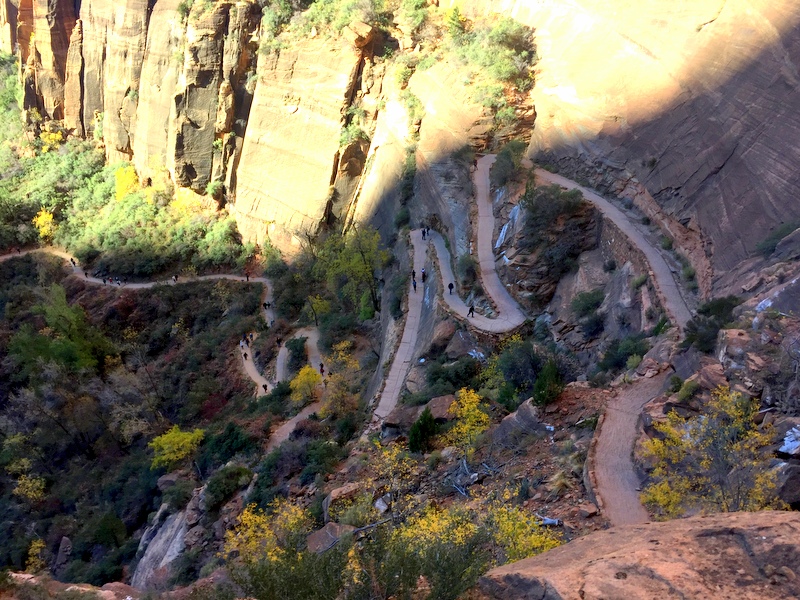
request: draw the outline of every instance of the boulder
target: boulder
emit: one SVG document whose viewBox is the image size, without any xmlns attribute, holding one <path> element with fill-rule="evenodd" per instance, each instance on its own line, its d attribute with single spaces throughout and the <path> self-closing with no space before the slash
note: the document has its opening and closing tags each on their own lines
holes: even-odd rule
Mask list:
<svg viewBox="0 0 800 600">
<path fill-rule="evenodd" d="M 517 443 L 523 437 L 527 435 L 544 433 L 546 430 L 546 425 L 540 421 L 540 409 L 532 403 L 532 398 L 530 398 L 522 403 L 516 411 L 506 416 L 498 426 L 493 435 L 494 439 L 503 442 Z"/>
<path fill-rule="evenodd" d="M 199 525 L 196 525 L 187 531 L 184 541 L 187 548 L 191 549 L 204 544 L 206 533 L 206 529 Z"/>
<path fill-rule="evenodd" d="M 477 341 L 469 331 L 464 330 L 460 330 L 455 333 L 445 349 L 445 354 L 449 360 L 455 360 L 464 356 L 472 356 L 478 359 L 485 357 L 486 351 L 479 346 Z"/>
<path fill-rule="evenodd" d="M 426 381 L 425 369 L 420 365 L 416 365 L 411 368 L 405 381 L 405 385 L 409 392 L 413 394 L 420 392 L 425 388 L 427 382 Z"/>
<path fill-rule="evenodd" d="M 713 390 L 720 386 L 724 386 L 728 385 L 722 365 L 715 361 L 702 361 L 701 368 L 694 378 L 703 390 Z M 690 377 L 689 380 L 694 379 Z"/>
<path fill-rule="evenodd" d="M 328 522 L 325 526 L 318 530 L 313 532 L 307 536 L 307 547 L 309 551 L 319 554 L 331 548 L 344 535 L 350 533 L 355 530 L 355 527 L 345 524 L 341 524 L 334 522 Z"/>
<path fill-rule="evenodd" d="M 404 432 L 408 431 L 424 409 L 422 406 L 415 406 L 399 405 L 383 420 L 382 429 L 396 429 Z"/>
<path fill-rule="evenodd" d="M 426 406 L 430 411 L 435 420 L 440 423 L 445 423 L 455 418 L 455 415 L 450 410 L 456 399 L 454 395 L 450 394 L 431 399 Z"/>
<path fill-rule="evenodd" d="M 179 479 L 179 475 L 176 473 L 169 473 L 160 477 L 157 481 L 157 486 L 159 491 L 163 492 L 167 489 L 173 487 Z"/>
<path fill-rule="evenodd" d="M 56 560 L 53 567 L 53 571 L 55 575 L 59 575 L 60 573 L 69 561 L 72 553 L 73 548 L 71 540 L 67 537 L 63 536 L 60 542 Z"/>
<path fill-rule="evenodd" d="M 352 498 L 360 491 L 361 485 L 357 482 L 351 482 L 340 487 L 336 488 L 329 493 L 323 501 L 322 505 L 324 521 L 327 523 L 329 520 L 329 511 L 330 507 L 340 500 Z"/>
<path fill-rule="evenodd" d="M 452 319 L 448 319 L 439 323 L 435 326 L 433 335 L 430 346 L 432 352 L 437 351 L 442 348 L 445 348 L 453 337 L 456 332 L 456 324 Z"/>
<path fill-rule="evenodd" d="M 798 505 L 800 502 L 800 464 L 792 463 L 784 463 L 779 467 L 778 474 L 777 487 L 778 497 L 784 502 L 789 505 Z"/>
</svg>

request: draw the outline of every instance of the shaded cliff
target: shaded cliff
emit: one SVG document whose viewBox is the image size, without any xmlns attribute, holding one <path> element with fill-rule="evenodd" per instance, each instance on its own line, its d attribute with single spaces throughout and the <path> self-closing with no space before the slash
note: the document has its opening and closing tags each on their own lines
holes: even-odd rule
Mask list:
<svg viewBox="0 0 800 600">
<path fill-rule="evenodd" d="M 255 2 L 179 3 L 175 0 L 127 0 L 113 5 L 106 0 L 85 0 L 76 11 L 68 0 L 5 0 L 0 7 L 0 42 L 6 50 L 18 42 L 28 107 L 37 107 L 46 117 L 62 119 L 79 135 L 103 135 L 109 160 L 131 159 L 145 178 L 166 169 L 175 183 L 203 193 L 210 182 L 222 182 L 246 239 L 262 242 L 268 237 L 285 250 L 295 248 L 303 231 L 359 210 L 351 206 L 370 153 L 391 177 L 373 184 L 389 196 L 404 154 L 393 149 L 389 162 L 364 141 L 340 147 L 340 132 L 351 120 L 347 110 L 382 94 L 383 64 L 373 59 L 370 32 L 354 29 L 337 38 L 300 32 L 271 53 L 257 51 L 268 36 L 261 31 L 261 7 Z M 536 84 L 526 101 L 535 106 L 535 124 L 530 130 L 529 154 L 606 192 L 629 196 L 693 263 L 703 295 L 723 289 L 776 225 L 800 220 L 800 177 L 791 166 L 798 162 L 798 67 L 800 7 L 788 0 L 726 0 L 673 4 L 650 0 L 558 0 L 546 3 L 529 0 L 471 0 L 459 3 L 467 16 L 504 14 L 535 28 L 537 49 Z M 439 66 L 415 74 L 408 86 L 425 106 L 418 156 L 422 178 L 417 184 L 430 208 L 453 208 L 448 194 L 463 195 L 462 185 L 448 177 L 458 166 L 447 163 L 448 154 L 483 135 L 480 111 L 459 110 L 462 84 Z M 470 224 L 459 214 L 448 224 L 462 253 Z M 381 121 L 377 101 L 367 108 L 368 130 Z M 373 193 L 366 189 L 366 213 L 379 214 Z M 453 0 L 440 0 L 440 12 L 456 4 Z"/>
<path fill-rule="evenodd" d="M 469 1 L 464 8 L 467 15 L 492 11 L 510 15 L 535 28 L 539 58 L 532 97 L 537 112 L 528 154 L 589 182 L 600 190 L 627 195 L 675 241 L 675 246 L 692 260 L 703 293 L 725 284 L 725 275 L 746 259 L 777 224 L 800 218 L 800 176 L 792 166 L 800 160 L 798 109 L 798 65 L 800 6 L 788 0 L 724 0 L 688 3 L 666 3 L 655 0 L 587 0 L 544 2 L 527 0 Z M 454 4 L 453 0 L 442 0 L 443 8 Z"/>
</svg>

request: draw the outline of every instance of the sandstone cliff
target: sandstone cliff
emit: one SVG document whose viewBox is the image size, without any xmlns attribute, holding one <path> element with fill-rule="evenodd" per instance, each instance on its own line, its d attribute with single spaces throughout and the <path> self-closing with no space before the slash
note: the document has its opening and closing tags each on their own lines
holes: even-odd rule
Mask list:
<svg viewBox="0 0 800 600">
<path fill-rule="evenodd" d="M 529 150 L 531 156 L 559 165 L 566 173 L 580 175 L 602 190 L 626 195 L 676 240 L 675 246 L 692 259 L 704 294 L 725 283 L 724 276 L 746 258 L 775 225 L 800 218 L 800 175 L 792 167 L 800 158 L 800 150 L 795 142 L 800 132 L 797 105 L 800 5 L 789 0 L 728 0 L 670 3 L 653 0 L 580 0 L 537 2 L 531 0 L 468 0 L 464 11 L 507 13 L 535 28 L 539 58 L 532 96 L 537 115 Z M 453 0 L 441 0 L 443 8 L 454 4 Z"/>
<path fill-rule="evenodd" d="M 704 296 L 730 284 L 738 268 L 778 223 L 800 220 L 800 177 L 793 168 L 800 158 L 797 101 L 800 6 L 789 0 L 723 0 L 687 3 L 621 0 L 469 0 L 459 3 L 467 15 L 503 13 L 534 27 L 539 58 L 531 100 L 537 111 L 530 137 L 529 156 L 551 163 L 605 191 L 629 196 L 693 263 Z M 359 187 L 369 148 L 364 142 L 339 150 L 338 138 L 349 106 L 364 96 L 380 93 L 382 72 L 371 72 L 370 51 L 358 45 L 359 32 L 341 39 L 300 38 L 275 54 L 258 56 L 260 8 L 250 1 L 198 2 L 182 17 L 176 0 L 85 1 L 78 5 L 66 0 L 19 0 L 5 0 L 0 7 L 0 44 L 8 50 L 16 41 L 23 66 L 26 104 L 88 136 L 101 125 L 109 160 L 132 159 L 143 177 L 167 169 L 175 182 L 202 192 L 211 181 L 224 182 L 246 239 L 262 242 L 268 235 L 284 248 L 296 245 L 295 233 L 348 213 L 359 214 L 350 201 L 361 194 L 365 214 L 377 214 L 375 199 Z M 479 135 L 481 115 L 462 101 L 461 83 L 441 65 L 414 75 L 409 86 L 425 105 L 418 155 L 422 176 L 416 186 L 446 220 L 461 254 L 470 224 L 447 197 L 464 192 L 447 154 Z M 388 180 L 377 182 L 378 203 L 390 196 L 400 154 L 393 151 Z M 440 9 L 449 9 L 456 0 L 440 0 Z"/>
<path fill-rule="evenodd" d="M 738 598 L 742 600 L 781 599 L 800 596 L 800 580 L 796 572 L 800 563 L 800 518 L 797 513 L 767 511 L 756 513 L 732 513 L 674 521 L 616 528 L 588 535 L 542 555 L 493 569 L 482 579 L 479 586 L 486 598 L 501 600 L 520 599 L 541 600 L 623 598 L 631 600 L 661 598 Z"/>
</svg>

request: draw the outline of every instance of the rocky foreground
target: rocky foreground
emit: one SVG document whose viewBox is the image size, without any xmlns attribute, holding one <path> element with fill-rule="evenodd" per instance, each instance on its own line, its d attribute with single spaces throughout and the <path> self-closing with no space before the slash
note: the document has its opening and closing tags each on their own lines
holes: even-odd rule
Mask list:
<svg viewBox="0 0 800 600">
<path fill-rule="evenodd" d="M 485 599 L 510 600 L 611 599 L 624 598 L 628 600 L 678 598 L 702 599 L 715 598 L 759 599 L 800 598 L 800 516 L 797 512 L 766 512 L 723 514 L 674 521 L 616 528 L 588 535 L 542 555 L 492 570 L 478 584 Z"/>
</svg>

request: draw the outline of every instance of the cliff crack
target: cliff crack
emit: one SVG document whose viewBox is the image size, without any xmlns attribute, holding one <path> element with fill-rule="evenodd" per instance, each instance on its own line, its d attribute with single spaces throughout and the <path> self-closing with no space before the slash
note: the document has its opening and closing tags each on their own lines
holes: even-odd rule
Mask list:
<svg viewBox="0 0 800 600">
<path fill-rule="evenodd" d="M 737 141 L 733 146 L 720 165 L 713 168 L 709 172 L 702 180 L 697 187 L 698 190 L 704 187 L 707 182 L 713 177 L 717 175 L 726 165 L 738 148 L 739 142 Z M 695 174 L 698 172 L 696 170 Z"/>
<path fill-rule="evenodd" d="M 727 0 L 723 0 L 722 3 L 713 18 L 697 26 L 696 31 L 699 32 L 704 28 L 709 25 L 715 22 L 719 17 L 722 11 L 727 3 Z"/>
</svg>

